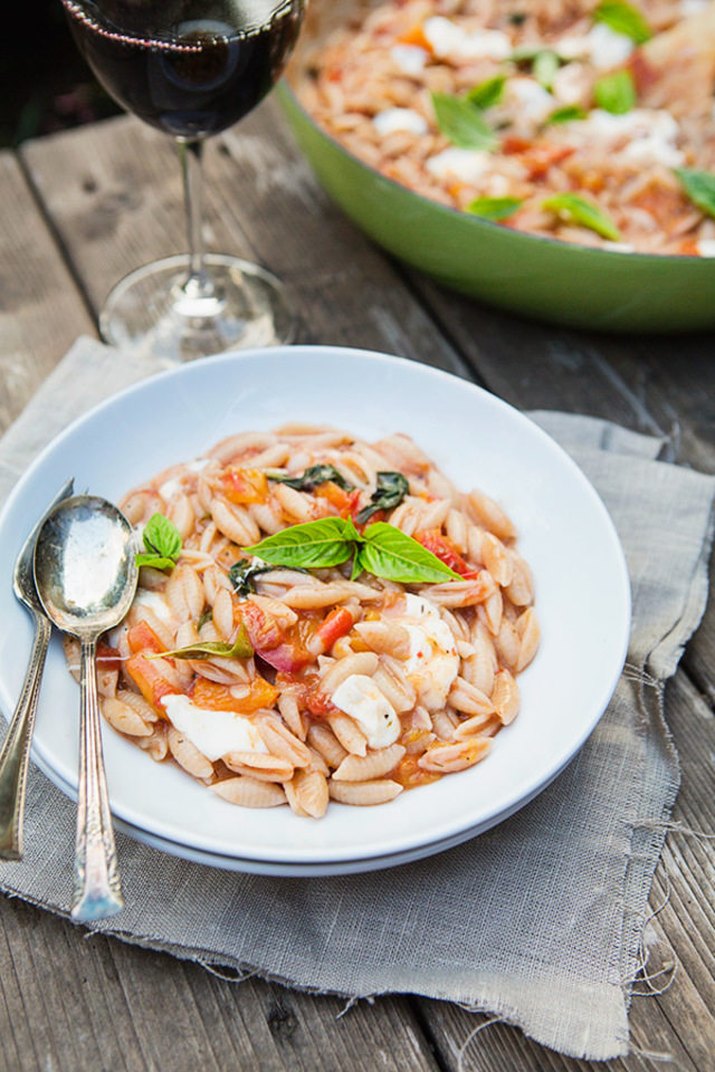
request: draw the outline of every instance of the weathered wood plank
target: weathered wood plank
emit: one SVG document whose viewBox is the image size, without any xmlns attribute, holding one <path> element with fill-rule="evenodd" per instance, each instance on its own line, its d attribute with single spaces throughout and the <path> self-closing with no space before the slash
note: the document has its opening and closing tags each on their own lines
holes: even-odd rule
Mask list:
<svg viewBox="0 0 715 1072">
<path fill-rule="evenodd" d="M 3 389 L 0 393 L 0 434 L 34 393 L 40 383 L 80 332 L 92 332 L 92 322 L 76 289 L 68 284 L 68 272 L 31 195 L 16 159 L 10 152 L 2 152 L 0 156 L 0 186 L 3 192 L 2 215 L 3 226 L 0 230 L 0 379 Z"/>
<path fill-rule="evenodd" d="M 98 936 L 87 939 L 73 925 L 16 901 L 1 901 L 0 906 L 0 1068 L 9 1072 L 94 1069 L 110 1072 L 147 1070 L 181 1072 L 223 1072 L 226 1068 L 264 1072 L 332 1072 L 336 1069 L 380 1068 L 388 1072 L 437 1072 L 437 1065 L 406 1001 L 386 998 L 373 1006 L 363 1003 L 337 1019 L 345 1003 L 335 998 L 298 994 L 253 978 L 238 985 L 219 980 L 199 967 Z"/>
</svg>

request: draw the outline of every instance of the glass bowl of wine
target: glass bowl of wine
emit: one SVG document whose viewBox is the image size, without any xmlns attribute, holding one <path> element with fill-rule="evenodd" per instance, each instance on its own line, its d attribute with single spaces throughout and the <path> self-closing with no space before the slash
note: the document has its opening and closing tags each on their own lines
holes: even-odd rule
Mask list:
<svg viewBox="0 0 715 1072">
<path fill-rule="evenodd" d="M 228 254 L 204 253 L 201 235 L 201 160 L 204 141 L 239 121 L 259 104 L 281 75 L 299 34 L 306 0 L 62 0 L 76 44 L 104 89 L 126 110 L 175 139 L 181 163 L 188 234 L 188 253 L 167 258 L 136 269 L 113 287 L 98 320 L 103 339 L 113 345 L 150 352 L 170 362 L 180 362 L 229 349 L 270 345 L 291 341 L 294 322 L 279 281 L 265 269 Z"/>
</svg>

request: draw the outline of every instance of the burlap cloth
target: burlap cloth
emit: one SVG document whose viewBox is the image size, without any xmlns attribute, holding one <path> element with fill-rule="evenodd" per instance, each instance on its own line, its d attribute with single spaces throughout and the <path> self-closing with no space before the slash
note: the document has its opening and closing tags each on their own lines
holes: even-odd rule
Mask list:
<svg viewBox="0 0 715 1072">
<path fill-rule="evenodd" d="M 605 716 L 573 762 L 545 792 L 506 823 L 458 848 L 418 863 L 360 876 L 300 880 L 227 873 L 180 861 L 119 835 L 118 845 L 127 906 L 121 915 L 95 929 L 184 958 L 246 970 L 302 988 L 354 997 L 404 991 L 458 1002 L 499 1015 L 541 1043 L 578 1058 L 604 1059 L 629 1052 L 628 1009 L 652 877 L 679 782 L 678 759 L 661 713 L 660 695 L 703 611 L 707 594 L 707 565 L 712 529 L 713 479 L 659 460 L 665 443 L 595 419 L 540 412 L 533 417 L 575 458 L 608 505 L 626 551 L 633 589 L 634 615 L 628 666 Z M 157 369 L 146 360 L 121 356 L 88 339 L 77 343 L 0 443 L 0 503 L 37 451 L 73 418 L 103 398 Z M 75 807 L 36 769 L 30 776 L 23 863 L 0 865 L 0 888 L 63 915 L 70 901 Z"/>
</svg>

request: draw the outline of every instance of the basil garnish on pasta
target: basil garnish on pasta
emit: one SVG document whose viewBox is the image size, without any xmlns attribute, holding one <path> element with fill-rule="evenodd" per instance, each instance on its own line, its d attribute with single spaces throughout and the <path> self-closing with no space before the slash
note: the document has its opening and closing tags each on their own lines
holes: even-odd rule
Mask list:
<svg viewBox="0 0 715 1072">
<path fill-rule="evenodd" d="M 255 591 L 254 577 L 270 571 L 275 567 L 257 562 L 255 563 L 248 559 L 242 557 L 229 569 L 228 575 L 235 593 L 240 596 L 246 596 Z"/>
<path fill-rule="evenodd" d="M 715 175 L 707 172 L 682 168 L 674 171 L 690 201 L 705 214 L 715 218 Z"/>
<path fill-rule="evenodd" d="M 632 74 L 627 70 L 623 69 L 603 77 L 597 81 L 594 87 L 594 98 L 600 108 L 614 115 L 626 114 L 634 108 L 636 101 L 636 90 Z"/>
<path fill-rule="evenodd" d="M 236 638 L 232 644 L 219 641 L 199 641 L 181 648 L 164 652 L 147 654 L 147 658 L 163 658 L 194 659 L 198 660 L 220 656 L 226 658 L 249 658 L 255 653 L 245 628 L 241 623 Z"/>
<path fill-rule="evenodd" d="M 352 521 L 339 518 L 325 518 L 286 528 L 245 550 L 275 565 L 304 568 L 323 568 L 342 564 L 353 556 L 353 580 L 364 569 L 377 576 L 403 583 L 437 583 L 461 577 L 418 542 L 387 523 L 375 522 L 360 535 Z"/>
<path fill-rule="evenodd" d="M 608 215 L 594 203 L 577 194 L 569 193 L 561 193 L 546 199 L 541 203 L 542 209 L 552 212 L 566 222 L 573 223 L 587 228 L 607 239 L 613 241 L 619 241 L 621 236 L 617 228 Z"/>
<path fill-rule="evenodd" d="M 160 570 L 173 569 L 181 553 L 182 541 L 179 532 L 170 520 L 161 513 L 155 513 L 146 524 L 142 534 L 145 551 L 136 554 L 135 558 L 137 566 L 148 566 Z"/>
<path fill-rule="evenodd" d="M 277 483 L 282 483 L 296 490 L 305 491 L 311 491 L 317 486 L 328 482 L 332 482 L 345 491 L 353 490 L 353 485 L 347 481 L 343 475 L 333 466 L 328 464 L 319 464 L 306 469 L 302 475 L 294 477 L 268 473 L 268 480 Z"/>
<path fill-rule="evenodd" d="M 613 31 L 629 38 L 637 44 L 643 44 L 652 37 L 652 32 L 642 12 L 635 6 L 623 0 L 602 0 L 593 13 L 594 22 L 605 24 Z"/>
<path fill-rule="evenodd" d="M 459 575 L 418 542 L 394 526 L 384 522 L 377 522 L 367 527 L 363 535 L 364 542 L 359 549 L 360 564 L 367 570 L 377 576 L 400 583 L 439 583 L 451 579 L 461 579 Z"/>
<path fill-rule="evenodd" d="M 432 92 L 432 100 L 436 121 L 440 131 L 458 148 L 490 151 L 496 148 L 498 139 L 482 115 L 481 109 L 465 98 L 444 93 Z"/>
<path fill-rule="evenodd" d="M 409 492 L 409 483 L 407 479 L 402 473 L 395 471 L 382 471 L 377 473 L 376 484 L 376 489 L 372 496 L 369 504 L 361 509 L 356 516 L 356 520 L 359 524 L 363 524 L 375 513 L 381 510 L 391 510 L 400 504 Z"/>
</svg>

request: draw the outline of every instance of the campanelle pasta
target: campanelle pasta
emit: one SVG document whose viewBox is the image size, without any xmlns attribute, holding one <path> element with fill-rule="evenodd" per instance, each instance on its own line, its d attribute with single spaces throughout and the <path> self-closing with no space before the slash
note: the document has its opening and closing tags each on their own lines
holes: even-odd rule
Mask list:
<svg viewBox="0 0 715 1072">
<path fill-rule="evenodd" d="M 126 497 L 121 506 L 144 540 L 140 585 L 126 620 L 100 644 L 98 681 L 105 720 L 159 762 L 172 760 L 228 802 L 251 808 L 287 804 L 299 816 L 321 818 L 331 799 L 350 806 L 386 803 L 402 792 L 473 766 L 487 756 L 498 731 L 516 717 L 519 707 L 518 674 L 532 661 L 539 644 L 531 571 L 515 547 L 515 527 L 498 504 L 478 491 L 459 492 L 407 436 L 397 434 L 370 444 L 333 428 L 291 424 L 270 432 L 244 432 L 221 442 L 202 458 L 161 473 Z M 306 568 L 285 543 L 310 537 L 312 558 L 331 555 L 338 564 Z M 76 641 L 66 641 L 70 668 L 76 673 Z M 325 533 L 339 533 L 331 545 Z"/>
</svg>

